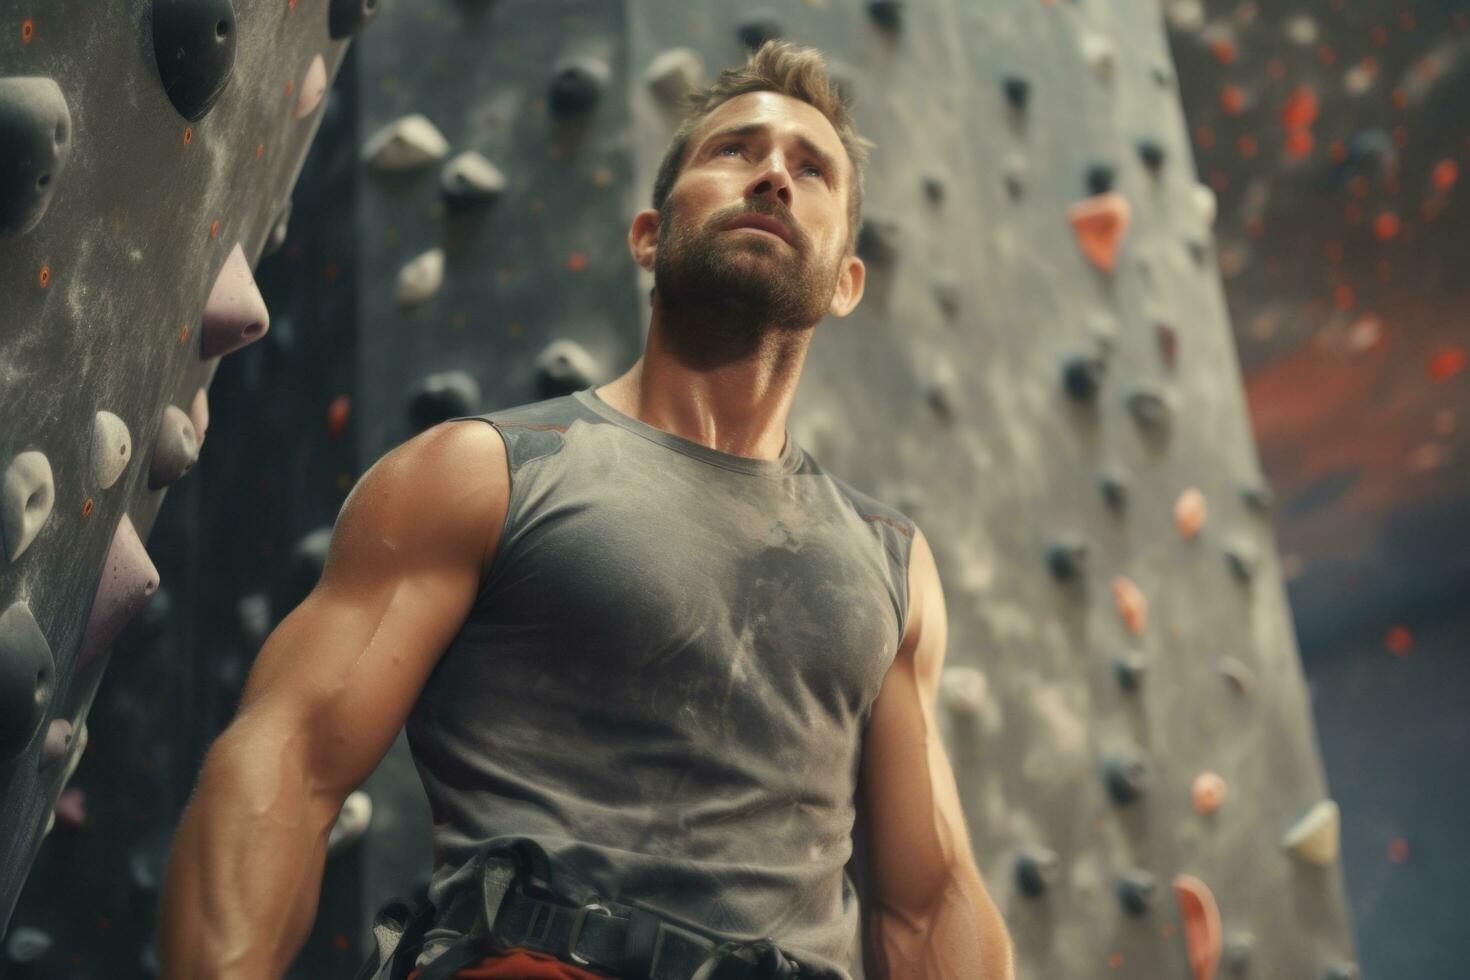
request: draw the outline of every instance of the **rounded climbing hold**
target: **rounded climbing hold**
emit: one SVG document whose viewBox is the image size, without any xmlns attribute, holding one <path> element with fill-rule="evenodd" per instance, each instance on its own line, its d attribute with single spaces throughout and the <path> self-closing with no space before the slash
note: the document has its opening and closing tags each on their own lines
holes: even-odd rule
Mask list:
<svg viewBox="0 0 1470 980">
<path fill-rule="evenodd" d="M 1220 659 L 1217 665 L 1218 672 L 1229 681 L 1239 694 L 1248 695 L 1253 691 L 1256 681 L 1254 673 L 1250 668 L 1237 658 L 1227 656 Z"/>
<path fill-rule="evenodd" d="M 73 828 L 79 828 L 86 824 L 86 802 L 84 790 L 79 787 L 71 787 L 64 790 L 60 795 L 54 807 L 54 813 L 64 825 Z"/>
<path fill-rule="evenodd" d="M 1008 103 L 1015 111 L 1020 112 L 1026 109 L 1029 101 L 1030 83 L 1026 78 L 1016 75 L 1008 75 L 1002 79 L 1001 85 L 1002 91 Z"/>
<path fill-rule="evenodd" d="M 1147 623 L 1147 601 L 1141 589 L 1126 576 L 1119 575 L 1114 578 L 1111 584 L 1111 590 L 1115 605 L 1120 617 L 1130 632 L 1136 635 L 1142 633 Z"/>
<path fill-rule="evenodd" d="M 1242 499 L 1253 511 L 1259 514 L 1267 514 L 1274 504 L 1274 495 L 1270 488 L 1263 484 L 1258 483 L 1242 487 L 1241 492 Z"/>
<path fill-rule="evenodd" d="M 479 152 L 471 150 L 460 154 L 449 161 L 442 170 L 440 182 L 441 194 L 450 210 L 464 210 L 493 203 L 504 193 L 507 183 L 505 175 Z"/>
<path fill-rule="evenodd" d="M 268 256 L 278 251 L 285 241 L 288 233 L 289 219 L 292 211 L 293 201 L 288 198 L 273 222 L 262 255 Z"/>
<path fill-rule="evenodd" d="M 1249 973 L 1256 943 L 1254 935 L 1248 931 L 1238 930 L 1227 937 L 1224 943 L 1222 953 L 1222 962 L 1226 971 L 1233 976 L 1244 977 Z"/>
<path fill-rule="evenodd" d="M 1013 200 L 1019 200 L 1025 192 L 1028 169 L 1025 157 L 1018 153 L 1011 153 L 1006 156 L 1001 169 L 1003 180 L 1009 197 Z"/>
<path fill-rule="evenodd" d="M 1049 568 L 1056 579 L 1064 581 L 1073 581 L 1081 577 L 1086 569 L 1086 561 L 1089 549 L 1085 543 L 1074 540 L 1054 542 L 1048 549 L 1047 557 Z"/>
<path fill-rule="evenodd" d="M 890 31 L 898 31 L 902 27 L 904 0 L 868 0 L 867 8 L 870 17 L 878 26 Z"/>
<path fill-rule="evenodd" d="M 236 16 L 229 0 L 152 0 L 152 31 L 155 59 L 164 91 L 180 115 L 191 122 L 199 120 L 210 110 L 230 80 L 234 62 L 236 43 Z"/>
<path fill-rule="evenodd" d="M 1191 487 L 1182 492 L 1176 501 L 1174 509 L 1174 518 L 1176 529 L 1182 538 L 1192 538 L 1196 536 L 1205 523 L 1207 516 L 1207 504 L 1203 493 L 1197 488 Z"/>
<path fill-rule="evenodd" d="M 1165 148 L 1158 141 L 1150 138 L 1138 140 L 1137 151 L 1141 161 L 1152 175 L 1158 176 L 1162 169 L 1166 158 Z"/>
<path fill-rule="evenodd" d="M 753 51 L 758 49 L 767 41 L 783 38 L 784 30 L 781 23 L 773 13 L 762 11 L 741 22 L 737 29 L 737 36 L 744 45 Z"/>
<path fill-rule="evenodd" d="M 426 376 L 415 387 L 410 397 L 408 409 L 411 421 L 417 430 L 423 430 L 448 419 L 475 414 L 481 401 L 481 390 L 475 379 L 463 370 L 451 370 Z"/>
<path fill-rule="evenodd" d="M 891 265 L 897 257 L 899 246 L 899 228 L 897 222 L 884 216 L 869 216 L 864 218 L 859 231 L 857 246 L 857 252 L 869 265 L 884 266 Z"/>
<path fill-rule="evenodd" d="M 1360 980 L 1361 974 L 1359 967 L 1353 963 L 1336 963 L 1329 966 L 1324 974 L 1324 980 Z"/>
<path fill-rule="evenodd" d="M 25 966 L 39 962 L 48 954 L 53 945 L 51 937 L 42 930 L 26 926 L 17 926 L 11 931 L 6 943 L 6 955 L 9 962 L 17 966 Z"/>
<path fill-rule="evenodd" d="M 1126 692 L 1133 693 L 1140 689 L 1148 666 L 1147 660 L 1143 654 L 1136 652 L 1130 652 L 1119 657 L 1114 660 L 1114 673 L 1120 687 Z"/>
<path fill-rule="evenodd" d="M 1219 774 L 1211 771 L 1204 771 L 1197 775 L 1191 786 L 1191 800 L 1195 811 L 1203 817 L 1216 811 L 1224 800 L 1226 793 L 1226 783 Z"/>
<path fill-rule="evenodd" d="M 985 675 L 979 670 L 972 667 L 958 666 L 943 670 L 941 677 L 941 690 L 943 702 L 949 710 L 958 715 L 971 716 L 977 715 L 983 709 L 987 693 L 987 683 Z"/>
<path fill-rule="evenodd" d="M 945 186 L 943 180 L 939 177 L 933 174 L 924 176 L 921 180 L 921 185 L 925 196 L 931 204 L 938 205 L 944 200 L 945 192 Z"/>
<path fill-rule="evenodd" d="M 1113 167 L 1106 164 L 1094 164 L 1088 167 L 1086 175 L 1086 185 L 1091 195 L 1102 195 L 1112 191 L 1115 185 L 1116 175 Z"/>
<path fill-rule="evenodd" d="M 705 70 L 703 60 L 695 49 L 687 47 L 676 47 L 660 53 L 649 65 L 644 75 L 644 81 L 660 100 L 669 105 L 677 105 L 688 94 L 702 86 Z"/>
<path fill-rule="evenodd" d="M 1110 191 L 1083 200 L 1070 207 L 1069 218 L 1076 239 L 1085 257 L 1096 267 L 1105 272 L 1112 272 L 1115 268 L 1120 244 L 1131 221 L 1131 209 L 1126 199 L 1119 193 Z"/>
<path fill-rule="evenodd" d="M 1333 863 L 1338 858 L 1340 831 L 1340 811 L 1337 803 L 1330 799 L 1323 799 L 1314 805 L 1282 838 L 1281 846 L 1293 856 L 1306 863 L 1324 866 Z"/>
<path fill-rule="evenodd" d="M 1135 917 L 1147 916 L 1154 909 L 1158 888 L 1156 878 L 1145 869 L 1128 869 L 1119 874 L 1116 880 L 1116 892 L 1121 906 L 1128 915 Z"/>
<path fill-rule="evenodd" d="M 1172 410 L 1168 401 L 1162 392 L 1151 388 L 1142 388 L 1128 395 L 1127 405 L 1131 414 L 1139 428 L 1149 434 L 1160 435 L 1167 433 L 1171 425 Z"/>
<path fill-rule="evenodd" d="M 328 80 L 324 59 L 318 52 L 311 60 L 301 85 L 295 110 L 295 118 L 301 119 L 311 114 L 320 104 L 327 90 Z"/>
<path fill-rule="evenodd" d="M 331 858 L 352 846 L 366 833 L 372 818 L 372 804 L 371 799 L 366 791 L 359 789 L 348 794 L 330 831 L 327 846 L 327 857 Z"/>
<path fill-rule="evenodd" d="M 1111 798 L 1120 806 L 1134 802 L 1145 793 L 1148 783 L 1148 770 L 1146 760 L 1132 748 L 1118 748 L 1107 754 L 1103 761 L 1103 780 Z"/>
<path fill-rule="evenodd" d="M 210 419 L 207 391 L 203 386 L 197 389 L 188 411 L 189 418 L 194 428 L 199 447 L 202 449 Z"/>
<path fill-rule="evenodd" d="M 1194 980 L 1213 980 L 1220 959 L 1222 943 L 1220 914 L 1213 894 L 1203 881 L 1191 875 L 1179 874 L 1173 881 L 1173 887 L 1180 915 L 1188 960 Z"/>
<path fill-rule="evenodd" d="M 169 405 L 164 408 L 163 418 L 149 468 L 148 485 L 149 490 L 158 490 L 170 486 L 189 472 L 198 460 L 199 452 L 199 443 L 193 424 L 188 415 L 176 406 Z"/>
<path fill-rule="evenodd" d="M 124 512 L 115 531 L 92 602 L 75 669 L 78 673 L 100 658 L 123 627 L 139 613 L 159 587 L 159 576 L 129 516 Z"/>
<path fill-rule="evenodd" d="M 1205 226 L 1210 227 L 1214 225 L 1218 212 L 1218 201 L 1215 192 L 1209 185 L 1202 183 L 1196 183 L 1192 192 L 1192 199 L 1197 213 Z"/>
<path fill-rule="evenodd" d="M 93 477 L 100 489 L 111 488 L 125 469 L 131 457 L 132 445 L 129 429 L 120 417 L 109 411 L 102 410 L 95 413 L 91 445 L 91 465 Z"/>
<path fill-rule="evenodd" d="M 206 360 L 233 352 L 263 337 L 270 328 L 269 313 L 257 286 L 241 243 L 236 242 L 218 273 L 206 303 L 202 318 L 200 356 Z"/>
<path fill-rule="evenodd" d="M 542 398 L 556 397 L 585 389 L 601 380 L 602 371 L 598 362 L 581 344 L 569 339 L 562 338 L 554 341 L 541 351 L 536 360 L 538 392 Z"/>
<path fill-rule="evenodd" d="M 44 770 L 69 755 L 73 742 L 74 731 L 71 722 L 65 719 L 58 718 L 52 720 L 47 727 L 38 768 Z"/>
<path fill-rule="evenodd" d="M 446 139 L 428 118 L 421 114 L 416 113 L 405 116 L 379 129 L 364 145 L 361 155 L 371 169 L 379 172 L 390 173 L 417 170 L 441 160 L 448 154 L 449 145 Z"/>
<path fill-rule="evenodd" d="M 51 649 L 25 600 L 16 600 L 0 616 L 0 763 L 7 763 L 21 753 L 32 741 L 48 711 L 53 691 L 56 668 Z"/>
<path fill-rule="evenodd" d="M 1015 878 L 1017 886 L 1024 896 L 1035 898 L 1042 895 L 1054 884 L 1060 873 L 1060 860 L 1055 852 L 1045 848 L 1033 845 L 1025 847 L 1018 855 L 1015 864 Z"/>
<path fill-rule="evenodd" d="M 71 143 L 71 119 L 64 95 L 55 81 L 44 77 L 0 78 L 0 237 L 19 236 L 33 229 L 44 216 L 69 159 Z"/>
<path fill-rule="evenodd" d="M 1123 509 L 1127 505 L 1129 490 L 1129 485 L 1125 476 L 1121 472 L 1109 471 L 1099 475 L 1099 488 L 1106 503 L 1115 511 Z"/>
<path fill-rule="evenodd" d="M 1242 584 L 1247 584 L 1251 582 L 1255 573 L 1257 562 L 1257 558 L 1248 545 L 1238 542 L 1225 544 L 1223 551 L 1227 564 L 1235 578 Z"/>
<path fill-rule="evenodd" d="M 1091 32 L 1084 35 L 1081 40 L 1082 53 L 1085 61 L 1095 77 L 1106 83 L 1112 80 L 1117 60 L 1116 51 L 1110 39 L 1101 34 Z"/>
<path fill-rule="evenodd" d="M 599 58 L 579 57 L 562 61 L 554 71 L 550 82 L 548 94 L 550 109 L 555 116 L 566 117 L 583 115 L 592 111 L 601 99 L 602 92 L 611 79 L 611 71 L 606 62 Z"/>
<path fill-rule="evenodd" d="M 435 247 L 419 255 L 401 268 L 398 276 L 394 297 L 399 305 L 406 308 L 424 303 L 437 293 L 443 282 L 445 255 L 443 248 Z"/>
<path fill-rule="evenodd" d="M 336 40 L 348 37 L 358 32 L 376 17 L 379 7 L 379 0 L 331 0 L 328 12 L 328 23 L 330 36 Z"/>
<path fill-rule="evenodd" d="M 1106 362 L 1102 357 L 1093 355 L 1077 355 L 1068 359 L 1063 366 L 1063 383 L 1066 391 L 1075 401 L 1094 403 L 1106 370 Z"/>
<path fill-rule="evenodd" d="M 6 555 L 12 563 L 28 548 L 50 516 L 55 502 L 55 490 L 51 465 L 46 455 L 38 450 L 27 450 L 16 455 L 6 469 L 0 489 L 0 530 L 3 534 Z"/>
</svg>

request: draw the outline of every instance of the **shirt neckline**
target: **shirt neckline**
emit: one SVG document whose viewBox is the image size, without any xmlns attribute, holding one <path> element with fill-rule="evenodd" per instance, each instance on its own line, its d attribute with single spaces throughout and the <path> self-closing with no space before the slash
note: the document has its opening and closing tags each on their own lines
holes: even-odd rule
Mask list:
<svg viewBox="0 0 1470 980">
<path fill-rule="evenodd" d="M 780 457 L 773 460 L 742 456 L 724 452 L 651 425 L 614 407 L 597 394 L 595 385 L 572 393 L 574 398 L 600 416 L 625 429 L 650 441 L 699 460 L 728 469 L 757 476 L 778 477 L 794 472 L 799 466 L 801 454 L 787 427 L 784 431 L 785 440 Z"/>
</svg>

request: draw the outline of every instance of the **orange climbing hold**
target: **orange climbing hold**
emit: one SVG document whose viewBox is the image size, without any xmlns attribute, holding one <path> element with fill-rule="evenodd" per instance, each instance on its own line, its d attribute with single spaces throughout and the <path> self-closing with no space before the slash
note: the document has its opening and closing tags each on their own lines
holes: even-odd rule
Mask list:
<svg viewBox="0 0 1470 980">
<path fill-rule="evenodd" d="M 1128 577 L 1119 575 L 1113 579 L 1111 588 L 1116 608 L 1129 631 L 1135 634 L 1141 634 L 1146 627 L 1147 619 L 1147 601 L 1141 590 Z"/>
<path fill-rule="evenodd" d="M 1401 227 L 1398 215 L 1391 211 L 1384 211 L 1377 216 L 1374 223 L 1374 234 L 1379 240 L 1388 241 L 1398 236 Z"/>
<path fill-rule="evenodd" d="M 1174 517 L 1177 530 L 1182 537 L 1191 538 L 1196 535 L 1205 522 L 1207 514 L 1207 507 L 1204 495 L 1196 488 L 1188 488 L 1177 499 L 1174 511 Z"/>
<path fill-rule="evenodd" d="M 1467 361 L 1467 354 L 1465 349 L 1461 347 L 1451 347 L 1438 352 L 1431 361 L 1429 372 L 1433 382 L 1443 382 L 1458 374 L 1465 368 Z"/>
<path fill-rule="evenodd" d="M 1321 108 L 1315 92 L 1309 86 L 1298 86 L 1284 104 L 1281 113 L 1282 124 L 1289 130 L 1310 127 L 1317 119 Z"/>
<path fill-rule="evenodd" d="M 1406 658 L 1411 651 L 1414 643 L 1413 632 L 1403 625 L 1395 625 L 1386 632 L 1385 643 L 1390 653 L 1399 658 Z"/>
<path fill-rule="evenodd" d="M 1459 169 L 1457 162 L 1452 159 L 1444 159 L 1437 163 L 1432 172 L 1433 185 L 1437 191 L 1446 192 L 1453 188 L 1458 179 Z"/>
<path fill-rule="evenodd" d="M 1198 814 L 1205 816 L 1216 811 L 1223 802 L 1226 792 L 1226 783 L 1220 775 L 1211 771 L 1204 771 L 1196 777 L 1191 788 L 1192 805 Z"/>
<path fill-rule="evenodd" d="M 1079 245 L 1085 256 L 1101 271 L 1110 272 L 1115 268 L 1120 243 L 1131 221 L 1131 208 L 1126 198 L 1116 192 L 1109 192 L 1088 198 L 1073 205 L 1069 212 L 1069 218 Z"/>
<path fill-rule="evenodd" d="M 1172 883 L 1180 913 L 1188 960 L 1194 980 L 1213 980 L 1221 956 L 1222 946 L 1222 928 L 1218 907 L 1211 891 L 1199 878 L 1186 874 L 1179 874 Z"/>
</svg>

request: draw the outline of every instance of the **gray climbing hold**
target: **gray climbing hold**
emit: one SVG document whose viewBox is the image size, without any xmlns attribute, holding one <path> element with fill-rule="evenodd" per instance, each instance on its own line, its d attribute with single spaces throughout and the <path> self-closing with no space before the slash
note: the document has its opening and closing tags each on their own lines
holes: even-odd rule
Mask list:
<svg viewBox="0 0 1470 980">
<path fill-rule="evenodd" d="M 23 235 L 36 226 L 44 216 L 69 159 L 72 126 L 68 107 L 62 91 L 53 79 L 41 77 L 0 78 L 0 237 Z"/>
<path fill-rule="evenodd" d="M 6 954 L 8 961 L 17 966 L 26 966 L 40 962 L 51 950 L 53 943 L 49 935 L 42 930 L 26 926 L 18 926 L 12 930 L 6 944 Z"/>
<path fill-rule="evenodd" d="M 1256 684 L 1256 678 L 1254 672 L 1244 663 L 1236 658 L 1227 656 L 1220 659 L 1216 669 L 1235 689 L 1240 695 L 1250 695 Z"/>
<path fill-rule="evenodd" d="M 144 547 L 129 516 L 124 512 L 115 530 L 91 606 L 75 670 L 78 674 L 101 657 L 124 626 L 134 618 L 158 589 L 159 575 Z"/>
<path fill-rule="evenodd" d="M 927 200 L 933 205 L 937 205 L 943 202 L 945 195 L 945 184 L 939 176 L 930 174 L 924 176 L 921 180 L 922 190 Z"/>
<path fill-rule="evenodd" d="M 44 770 L 62 759 L 67 758 L 72 748 L 74 732 L 71 722 L 57 717 L 48 724 L 38 765 L 38 769 Z"/>
<path fill-rule="evenodd" d="M 420 431 L 451 418 L 467 416 L 476 413 L 481 401 L 481 389 L 475 379 L 463 370 L 451 370 L 426 376 L 414 387 L 409 400 L 409 415 L 414 426 Z"/>
<path fill-rule="evenodd" d="M 945 706 L 956 715 L 972 717 L 978 715 L 984 707 L 988 686 L 985 674 L 973 667 L 957 666 L 943 670 L 941 677 L 941 698 Z"/>
<path fill-rule="evenodd" d="M 434 296 L 442 286 L 444 273 L 445 255 L 443 248 L 435 247 L 417 256 L 400 269 L 394 295 L 395 301 L 404 308 L 422 304 Z"/>
<path fill-rule="evenodd" d="M 1360 969 L 1356 964 L 1343 962 L 1330 965 L 1324 973 L 1324 980 L 1360 980 L 1361 976 Z"/>
<path fill-rule="evenodd" d="M 1026 847 L 1018 854 L 1015 864 L 1015 879 L 1018 888 L 1025 897 L 1035 898 L 1045 894 L 1056 881 L 1060 874 L 1060 861 L 1056 852 L 1035 845 Z"/>
<path fill-rule="evenodd" d="M 1261 483 L 1256 483 L 1242 487 L 1241 494 L 1243 501 L 1257 514 L 1268 514 L 1274 504 L 1274 495 L 1270 488 Z"/>
<path fill-rule="evenodd" d="M 288 232 L 288 227 L 293 205 L 293 201 L 288 198 L 272 225 L 262 254 L 268 256 L 278 251 L 285 242 Z"/>
<path fill-rule="evenodd" d="M 888 31 L 897 31 L 901 29 L 903 20 L 904 0 L 868 0 L 867 6 L 869 15 L 876 24 Z"/>
<path fill-rule="evenodd" d="M 1091 355 L 1076 355 L 1064 362 L 1062 374 L 1064 387 L 1068 395 L 1076 401 L 1089 403 L 1094 402 L 1106 372 L 1106 362 L 1102 357 Z"/>
<path fill-rule="evenodd" d="M 1142 917 L 1148 915 L 1153 909 L 1157 898 L 1158 888 L 1156 877 L 1144 869 L 1127 869 L 1118 875 L 1115 883 L 1116 891 L 1120 904 L 1127 914 L 1134 917 Z"/>
<path fill-rule="evenodd" d="M 1118 657 L 1114 662 L 1114 673 L 1120 687 L 1126 692 L 1135 693 L 1140 689 L 1148 666 L 1147 660 L 1143 654 L 1136 652 L 1130 652 Z"/>
<path fill-rule="evenodd" d="M 1086 561 L 1089 551 L 1087 544 L 1073 539 L 1054 543 L 1048 548 L 1047 559 L 1050 570 L 1058 580 L 1071 581 L 1079 579 L 1086 570 Z"/>
<path fill-rule="evenodd" d="M 688 47 L 676 47 L 663 52 L 653 59 L 644 75 L 645 82 L 656 96 L 668 105 L 678 105 L 687 94 L 702 86 L 705 70 L 704 62 L 696 50 Z"/>
<path fill-rule="evenodd" d="M 329 834 L 326 853 L 328 858 L 333 857 L 349 848 L 364 836 L 370 824 L 372 815 L 372 806 L 371 799 L 365 791 L 358 789 L 349 794 L 342 806 Z"/>
<path fill-rule="evenodd" d="M 5 554 L 12 563 L 29 547 L 51 514 L 55 500 L 55 490 L 51 465 L 45 454 L 35 449 L 17 453 L 6 469 L 0 489 L 0 532 L 4 532 Z"/>
<path fill-rule="evenodd" d="M 199 443 L 193 424 L 188 415 L 176 406 L 169 405 L 164 408 L 163 419 L 149 468 L 148 485 L 149 490 L 159 490 L 171 485 L 190 471 L 197 461 L 199 454 Z"/>
<path fill-rule="evenodd" d="M 107 489 L 113 486 L 130 461 L 132 446 L 129 429 L 120 417 L 103 409 L 95 414 L 91 445 L 91 465 L 93 477 L 100 489 Z"/>
<path fill-rule="evenodd" d="M 200 353 L 205 360 L 230 353 L 258 340 L 269 330 L 270 322 L 269 314 L 255 281 L 241 243 L 237 241 L 220 269 L 207 300 L 202 318 Z"/>
<path fill-rule="evenodd" d="M 1166 158 L 1165 148 L 1157 140 L 1146 138 L 1138 141 L 1136 145 L 1140 159 L 1148 170 L 1154 176 L 1159 176 Z"/>
<path fill-rule="evenodd" d="M 556 397 L 590 387 L 601 379 L 602 371 L 598 361 L 581 345 L 571 339 L 558 339 L 543 349 L 536 359 L 538 392 L 542 398 Z"/>
<path fill-rule="evenodd" d="M 55 664 L 51 649 L 25 601 L 17 599 L 0 616 L 0 763 L 8 762 L 22 752 L 31 742 L 45 717 L 51 701 L 55 676 Z"/>
<path fill-rule="evenodd" d="M 1129 491 L 1129 484 L 1126 478 L 1122 473 L 1114 471 L 1107 471 L 1099 475 L 1098 483 L 1103 498 L 1110 508 L 1116 511 L 1121 510 L 1127 506 Z"/>
<path fill-rule="evenodd" d="M 202 448 L 209 425 L 210 418 L 207 391 L 204 387 L 200 387 L 196 391 L 189 408 L 188 415 L 193 425 L 199 446 Z"/>
<path fill-rule="evenodd" d="M 1256 943 L 1254 934 L 1242 930 L 1234 932 L 1225 938 L 1222 951 L 1222 965 L 1226 973 L 1235 977 L 1244 977 L 1249 973 Z"/>
<path fill-rule="evenodd" d="M 1143 795 L 1148 785 L 1148 767 L 1142 756 L 1132 749 L 1120 748 L 1109 753 L 1103 760 L 1103 779 L 1109 794 L 1116 804 L 1125 805 L 1135 801 Z"/>
<path fill-rule="evenodd" d="M 767 41 L 783 38 L 784 30 L 779 19 L 770 11 L 761 11 L 744 20 L 737 28 L 737 35 L 742 44 L 752 50 L 757 50 Z"/>
<path fill-rule="evenodd" d="M 339 40 L 350 36 L 358 32 L 375 18 L 379 9 L 379 0 L 331 0 L 328 13 L 328 23 L 330 36 L 334 39 Z"/>
<path fill-rule="evenodd" d="M 478 151 L 466 151 L 451 159 L 444 167 L 441 173 L 440 185 L 441 193 L 448 207 L 453 210 L 464 210 L 493 203 L 505 192 L 507 181 L 503 173 Z"/>
<path fill-rule="evenodd" d="M 1186 246 L 1196 264 L 1203 267 L 1209 254 L 1209 247 L 1206 242 L 1196 239 L 1191 239 L 1186 242 Z"/>
<path fill-rule="evenodd" d="M 1324 866 L 1336 861 L 1339 852 L 1340 822 L 1340 811 L 1337 803 L 1330 799 L 1323 799 L 1314 805 L 1281 839 L 1281 847 L 1298 860 L 1315 865 Z"/>
<path fill-rule="evenodd" d="M 236 17 L 230 0 L 152 0 L 152 30 L 155 59 L 164 91 L 180 115 L 190 121 L 197 121 L 210 110 L 230 80 L 235 56 Z"/>
<path fill-rule="evenodd" d="M 595 108 L 611 78 L 611 71 L 606 62 L 599 58 L 583 56 L 564 60 L 555 69 L 549 84 L 548 97 L 551 112 L 558 117 L 584 116 Z"/>
<path fill-rule="evenodd" d="M 320 104 L 327 90 L 328 78 L 324 60 L 320 54 L 315 54 L 310 62 L 300 87 L 294 116 L 300 120 L 311 114 Z"/>
<path fill-rule="evenodd" d="M 1152 434 L 1163 434 L 1168 432 L 1171 424 L 1172 410 L 1168 401 L 1162 392 L 1152 389 L 1141 389 L 1129 394 L 1127 402 L 1128 408 L 1137 425 L 1143 430 Z"/>
<path fill-rule="evenodd" d="M 1224 545 L 1223 552 L 1227 564 L 1235 578 L 1242 584 L 1249 584 L 1254 577 L 1258 561 L 1252 549 L 1243 543 L 1234 542 Z"/>
<path fill-rule="evenodd" d="M 1027 107 L 1029 101 L 1030 83 L 1026 78 L 1016 75 L 1008 75 L 1001 80 L 1001 88 L 1007 102 L 1014 111 L 1023 112 Z"/>
<path fill-rule="evenodd" d="M 363 145 L 362 156 L 370 168 L 378 172 L 391 173 L 417 170 L 442 160 L 449 152 L 449 143 L 430 120 L 422 114 L 414 113 L 403 117 L 381 128 Z"/>
</svg>

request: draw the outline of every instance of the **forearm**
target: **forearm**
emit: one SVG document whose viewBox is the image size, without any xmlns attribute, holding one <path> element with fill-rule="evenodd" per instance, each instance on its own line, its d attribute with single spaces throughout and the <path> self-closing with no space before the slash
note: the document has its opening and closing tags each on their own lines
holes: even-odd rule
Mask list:
<svg viewBox="0 0 1470 980">
<path fill-rule="evenodd" d="M 174 839 L 159 911 L 160 954 L 163 980 L 279 980 L 307 938 L 316 913 L 325 860 L 325 840 L 336 812 L 310 789 L 304 768 L 290 752 L 244 751 L 239 733 L 226 732 L 207 756 L 200 778 Z"/>
<path fill-rule="evenodd" d="M 933 902 L 919 913 L 906 913 L 886 907 L 881 900 L 875 902 L 865 934 L 866 953 L 865 964 L 868 980 L 1014 980 L 1012 943 L 1003 919 L 973 867 L 963 867 L 948 876 Z"/>
</svg>

